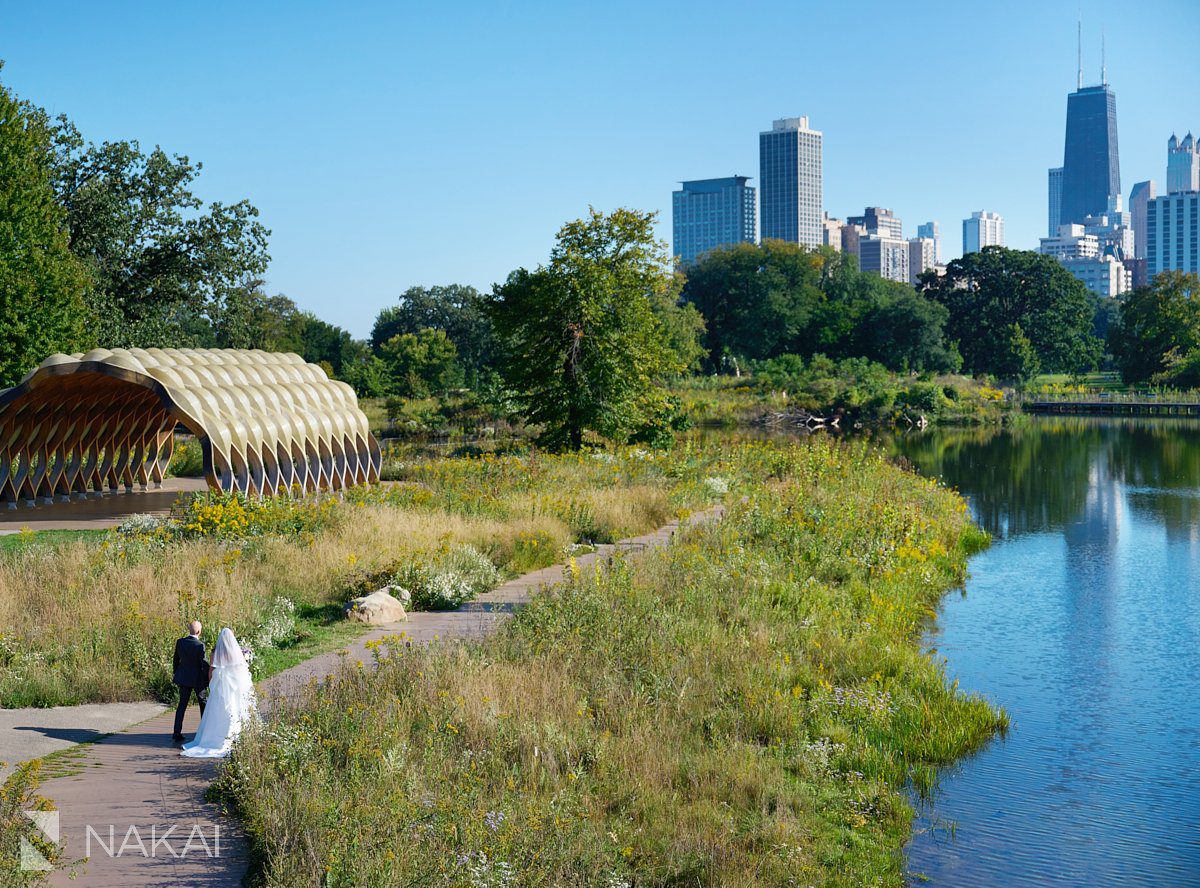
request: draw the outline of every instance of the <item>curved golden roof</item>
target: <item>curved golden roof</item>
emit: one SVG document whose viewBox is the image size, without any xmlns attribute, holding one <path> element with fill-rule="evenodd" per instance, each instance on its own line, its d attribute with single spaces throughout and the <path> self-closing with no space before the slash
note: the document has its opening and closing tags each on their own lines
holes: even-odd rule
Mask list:
<svg viewBox="0 0 1200 888">
<path fill-rule="evenodd" d="M 294 354 L 228 349 L 95 349 L 85 354 L 52 355 L 13 388 L 0 392 L 0 501 L 47 499 L 160 482 L 171 457 L 175 424 L 181 423 L 201 440 L 206 478 L 213 489 L 269 495 L 298 486 L 303 490 L 336 489 L 379 480 L 380 452 L 352 388 Z"/>
</svg>

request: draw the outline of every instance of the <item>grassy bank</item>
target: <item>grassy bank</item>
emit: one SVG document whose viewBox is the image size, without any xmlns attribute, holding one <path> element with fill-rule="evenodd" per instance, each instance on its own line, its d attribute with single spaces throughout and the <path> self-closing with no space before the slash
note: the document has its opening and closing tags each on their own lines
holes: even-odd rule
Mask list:
<svg viewBox="0 0 1200 888">
<path fill-rule="evenodd" d="M 943 593 L 963 580 L 967 554 L 986 543 L 955 494 L 898 469 L 865 447 L 816 439 L 803 444 L 746 444 L 717 448 L 721 472 L 707 487 L 728 490 L 733 507 L 723 522 L 689 531 L 676 545 L 598 574 L 585 573 L 522 611 L 499 635 L 478 644 L 424 649 L 378 649 L 378 671 L 349 667 L 323 690 L 295 699 L 266 729 L 243 738 L 219 788 L 240 812 L 256 846 L 267 885 L 666 885 L 903 884 L 901 854 L 912 816 L 905 787 L 930 788 L 937 768 L 973 749 L 1005 725 L 1004 715 L 950 685 L 938 664 L 919 652 L 919 635 Z"/>
<path fill-rule="evenodd" d="M 415 565 L 428 577 L 464 546 L 491 563 L 499 575 L 519 573 L 564 559 L 574 545 L 628 536 L 660 526 L 681 510 L 710 502 L 715 495 L 703 482 L 717 456 L 685 449 L 668 460 L 635 450 L 593 456 L 486 456 L 470 459 L 434 459 L 395 450 L 384 467 L 389 484 L 336 497 L 252 503 L 232 497 L 200 498 L 174 524 L 83 537 L 67 535 L 51 540 L 8 538 L 0 550 L 0 706 L 42 706 L 148 698 L 171 699 L 170 653 L 186 619 L 201 619 L 211 640 L 222 626 L 230 626 L 262 655 L 256 666 L 260 676 L 345 637 L 339 609 L 345 601 Z"/>
<path fill-rule="evenodd" d="M 871 426 L 909 426 L 923 418 L 931 424 L 961 425 L 1000 424 L 1012 417 L 1012 408 L 1001 389 L 981 381 L 957 375 L 918 376 L 894 373 L 864 360 L 829 361 L 818 356 L 806 364 L 792 355 L 756 365 L 751 373 L 741 376 L 696 376 L 679 380 L 673 388 L 686 415 L 697 425 L 732 427 L 755 425 L 773 414 L 803 411 L 823 415 L 844 414 L 843 426 L 848 428 L 856 422 Z"/>
</svg>

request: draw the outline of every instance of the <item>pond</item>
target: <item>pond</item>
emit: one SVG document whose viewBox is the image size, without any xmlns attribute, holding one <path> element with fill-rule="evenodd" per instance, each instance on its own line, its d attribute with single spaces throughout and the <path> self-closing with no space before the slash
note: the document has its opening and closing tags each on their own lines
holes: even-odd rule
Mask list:
<svg viewBox="0 0 1200 888">
<path fill-rule="evenodd" d="M 925 475 L 938 477 L 968 496 L 975 517 L 994 537 L 993 547 L 973 559 L 964 594 L 947 596 L 927 644 L 947 660 L 947 673 L 963 687 L 1005 707 L 1013 720 L 1010 733 L 945 773 L 931 805 L 923 806 L 907 856 L 911 884 L 958 886 L 1200 885 L 1200 488 L 1200 420 L 1039 419 L 1015 430 L 942 429 L 884 439 Z"/>
</svg>

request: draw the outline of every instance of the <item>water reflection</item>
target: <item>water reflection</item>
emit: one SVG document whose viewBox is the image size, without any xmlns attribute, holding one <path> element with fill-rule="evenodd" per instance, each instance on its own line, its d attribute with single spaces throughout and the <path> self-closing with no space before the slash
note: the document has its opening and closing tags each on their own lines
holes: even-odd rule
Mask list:
<svg viewBox="0 0 1200 888">
<path fill-rule="evenodd" d="M 893 438 L 885 443 L 925 473 L 939 476 L 969 497 L 977 520 L 995 536 L 997 544 L 974 560 L 966 597 L 948 596 L 931 643 L 947 658 L 949 674 L 1008 708 L 1015 725 L 1007 741 L 993 743 L 945 778 L 933 810 L 924 812 L 909 853 L 910 869 L 941 885 L 1200 885 L 1200 654 L 1200 614 L 1195 586 L 1200 560 L 1200 423 L 1184 421 L 1047 419 L 1017 430 L 945 430 Z M 954 837 L 933 825 L 948 819 L 958 826 Z"/>
</svg>

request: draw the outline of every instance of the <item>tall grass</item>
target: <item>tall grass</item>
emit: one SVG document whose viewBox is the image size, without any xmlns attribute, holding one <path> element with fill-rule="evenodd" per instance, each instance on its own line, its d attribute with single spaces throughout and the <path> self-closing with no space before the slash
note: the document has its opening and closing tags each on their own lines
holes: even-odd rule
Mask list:
<svg viewBox="0 0 1200 888">
<path fill-rule="evenodd" d="M 967 554 L 986 543 L 956 495 L 895 467 L 864 447 L 817 439 L 801 445 L 748 444 L 721 448 L 725 482 L 749 498 L 718 524 L 692 529 L 671 547 L 596 573 L 583 572 L 526 607 L 499 635 L 478 644 L 410 649 L 380 646 L 377 671 L 352 668 L 283 707 L 267 727 L 243 737 L 220 781 L 220 792 L 240 813 L 257 847 L 266 885 L 713 885 L 903 884 L 901 849 L 912 820 L 905 786 L 931 787 L 936 768 L 972 750 L 1007 724 L 1002 713 L 948 683 L 939 663 L 920 653 L 919 637 L 944 591 L 962 582 Z"/>
<path fill-rule="evenodd" d="M 679 511 L 714 498 L 701 482 L 718 455 L 685 447 L 671 457 L 630 450 L 593 456 L 540 456 L 431 459 L 416 456 L 390 468 L 404 482 L 348 491 L 343 498 L 247 503 L 228 497 L 201 497 L 182 508 L 175 529 L 64 540 L 48 545 L 20 544 L 0 550 L 0 706 L 41 706 L 148 698 L 171 699 L 170 653 L 187 619 L 200 619 L 211 637 L 224 625 L 249 638 L 280 597 L 316 610 L 345 602 L 374 571 L 421 560 L 446 546 L 469 545 L 483 553 L 502 571 L 513 574 L 563 560 L 571 544 L 615 539 L 659 526 Z"/>
</svg>

